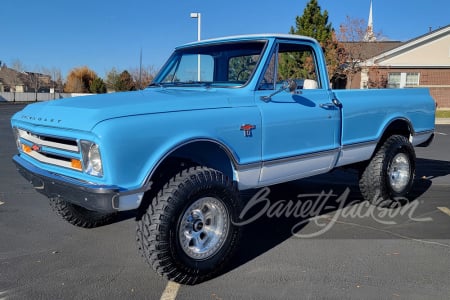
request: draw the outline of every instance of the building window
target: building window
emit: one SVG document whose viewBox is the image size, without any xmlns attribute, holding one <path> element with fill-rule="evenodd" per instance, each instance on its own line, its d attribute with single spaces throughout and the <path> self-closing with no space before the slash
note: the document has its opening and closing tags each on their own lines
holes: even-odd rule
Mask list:
<svg viewBox="0 0 450 300">
<path fill-rule="evenodd" d="M 387 87 L 390 88 L 400 88 L 401 74 L 402 73 L 389 73 L 388 78 L 388 82 Z"/>
<path fill-rule="evenodd" d="M 406 76 L 406 87 L 418 87 L 419 85 L 419 73 L 407 73 Z"/>
<path fill-rule="evenodd" d="M 392 73 L 388 73 L 388 88 L 397 88 L 414 87 L 418 87 L 419 85 L 420 73 L 405 73 L 396 72 Z"/>
</svg>

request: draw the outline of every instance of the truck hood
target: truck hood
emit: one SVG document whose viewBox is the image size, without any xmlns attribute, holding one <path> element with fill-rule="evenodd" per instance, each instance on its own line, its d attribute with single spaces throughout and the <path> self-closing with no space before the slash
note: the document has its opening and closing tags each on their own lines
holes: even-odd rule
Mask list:
<svg viewBox="0 0 450 300">
<path fill-rule="evenodd" d="M 230 107 L 229 98 L 225 89 L 207 89 L 158 88 L 150 88 L 143 91 L 115 93 L 68 98 L 33 104 L 27 106 L 13 117 L 16 120 L 27 122 L 37 125 L 50 126 L 71 129 L 75 129 L 87 131 L 91 130 L 95 125 L 105 120 L 135 115 L 151 114 L 191 110 L 197 110 Z"/>
</svg>

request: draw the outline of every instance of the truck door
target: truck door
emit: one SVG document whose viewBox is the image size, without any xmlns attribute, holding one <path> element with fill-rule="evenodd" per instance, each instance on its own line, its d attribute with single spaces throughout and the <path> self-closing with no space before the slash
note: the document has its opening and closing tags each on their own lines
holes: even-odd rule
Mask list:
<svg viewBox="0 0 450 300">
<path fill-rule="evenodd" d="M 272 50 L 272 55 L 259 82 L 256 93 L 256 102 L 259 107 L 262 118 L 262 152 L 263 164 L 260 176 L 260 184 L 271 184 L 300 178 L 326 172 L 332 168 L 339 154 L 340 134 L 340 108 L 333 104 L 331 94 L 325 81 L 329 77 L 321 76 L 321 72 L 327 72 L 322 62 L 318 64 L 318 59 L 324 59 L 315 53 L 313 44 L 303 41 L 279 41 Z M 291 89 L 281 90 L 283 86 L 290 82 Z"/>
</svg>

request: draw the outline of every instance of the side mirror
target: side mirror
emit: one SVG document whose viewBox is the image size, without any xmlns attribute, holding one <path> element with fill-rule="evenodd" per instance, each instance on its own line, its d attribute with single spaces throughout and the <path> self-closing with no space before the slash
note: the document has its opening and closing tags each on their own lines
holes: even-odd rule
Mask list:
<svg viewBox="0 0 450 300">
<path fill-rule="evenodd" d="M 289 92 L 293 94 L 294 93 L 296 92 L 298 86 L 295 80 L 291 79 L 290 79 L 286 80 L 286 81 L 284 85 L 284 90 L 289 90 Z"/>
<path fill-rule="evenodd" d="M 260 99 L 265 102 L 269 102 L 273 96 L 283 91 L 288 91 L 292 94 L 298 93 L 297 90 L 298 85 L 297 84 L 295 80 L 291 79 L 287 79 L 279 89 L 271 94 L 267 96 L 261 96 Z"/>
</svg>

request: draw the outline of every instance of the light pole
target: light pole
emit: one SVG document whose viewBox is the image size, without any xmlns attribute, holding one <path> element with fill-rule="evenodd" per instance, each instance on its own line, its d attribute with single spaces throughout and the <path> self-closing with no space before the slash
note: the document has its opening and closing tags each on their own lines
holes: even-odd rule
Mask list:
<svg viewBox="0 0 450 300">
<path fill-rule="evenodd" d="M 189 14 L 191 18 L 196 18 L 197 20 L 197 40 L 200 41 L 201 39 L 201 13 L 197 12 L 193 12 Z M 200 74 L 201 67 L 200 58 L 200 54 L 198 54 L 197 64 L 198 66 L 198 71 L 197 69 L 198 74 L 197 78 L 200 83 L 201 80 L 201 72 Z"/>
<path fill-rule="evenodd" d="M 191 18 L 196 18 L 197 20 L 197 40 L 200 41 L 201 39 L 201 13 L 195 12 L 190 13 L 190 15 Z"/>
</svg>

